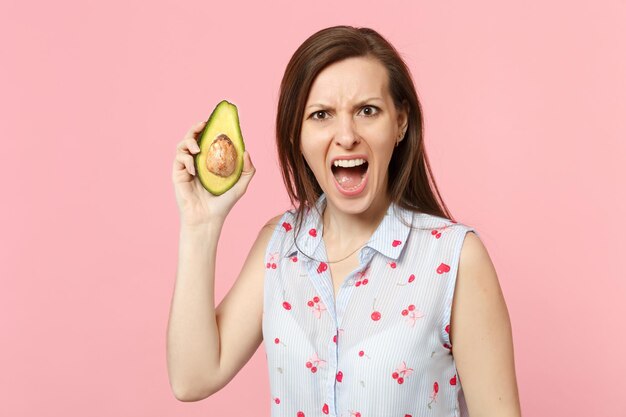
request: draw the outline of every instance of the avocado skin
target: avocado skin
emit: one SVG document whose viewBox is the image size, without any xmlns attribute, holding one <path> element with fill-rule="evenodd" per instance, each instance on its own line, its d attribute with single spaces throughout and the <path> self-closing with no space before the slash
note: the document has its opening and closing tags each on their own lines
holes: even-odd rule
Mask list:
<svg viewBox="0 0 626 417">
<path fill-rule="evenodd" d="M 218 196 L 226 192 L 236 184 L 240 177 L 243 170 L 243 153 L 245 150 L 245 145 L 240 127 L 237 106 L 231 103 L 226 100 L 222 100 L 215 108 L 211 114 L 200 135 L 198 142 L 200 152 L 194 155 L 194 164 L 198 178 L 203 187 L 213 195 Z M 230 176 L 224 178 L 216 175 L 209 171 L 206 166 L 206 158 L 209 147 L 219 133 L 225 133 L 231 140 L 237 152 L 237 159 L 236 168 Z"/>
</svg>

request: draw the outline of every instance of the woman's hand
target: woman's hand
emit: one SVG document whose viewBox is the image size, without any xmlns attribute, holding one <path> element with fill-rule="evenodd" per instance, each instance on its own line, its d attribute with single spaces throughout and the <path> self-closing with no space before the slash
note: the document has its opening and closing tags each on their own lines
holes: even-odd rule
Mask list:
<svg viewBox="0 0 626 417">
<path fill-rule="evenodd" d="M 224 221 L 231 209 L 247 190 L 248 185 L 256 170 L 252 163 L 248 152 L 244 150 L 244 162 L 243 171 L 240 178 L 234 186 L 220 196 L 214 196 L 203 187 L 196 175 L 194 164 L 194 155 L 200 151 L 197 141 L 197 136 L 205 126 L 206 122 L 200 122 L 191 128 L 177 147 L 172 176 L 178 206 L 180 214 L 181 225 L 188 227 L 195 227 L 205 225 L 217 221 Z"/>
</svg>

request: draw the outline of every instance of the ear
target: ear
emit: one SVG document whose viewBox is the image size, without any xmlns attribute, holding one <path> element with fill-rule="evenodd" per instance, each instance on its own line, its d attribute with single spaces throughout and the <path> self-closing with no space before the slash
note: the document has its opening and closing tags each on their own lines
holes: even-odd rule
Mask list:
<svg viewBox="0 0 626 417">
<path fill-rule="evenodd" d="M 405 131 L 405 133 L 408 126 L 409 105 L 407 100 L 404 100 L 402 104 L 401 108 L 398 109 L 397 121 L 398 123 L 398 128 L 400 132 Z"/>
</svg>

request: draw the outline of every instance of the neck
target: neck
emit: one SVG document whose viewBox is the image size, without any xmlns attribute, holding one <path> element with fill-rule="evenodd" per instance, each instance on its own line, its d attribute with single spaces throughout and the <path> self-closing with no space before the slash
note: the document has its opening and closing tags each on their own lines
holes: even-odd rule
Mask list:
<svg viewBox="0 0 626 417">
<path fill-rule="evenodd" d="M 343 253 L 355 249 L 356 245 L 363 245 L 368 241 L 384 217 L 391 201 L 388 195 L 386 194 L 380 198 L 375 199 L 367 210 L 361 213 L 347 213 L 337 209 L 327 197 L 326 202 L 326 206 L 323 213 L 323 237 L 326 242 L 336 248 L 339 252 Z"/>
</svg>

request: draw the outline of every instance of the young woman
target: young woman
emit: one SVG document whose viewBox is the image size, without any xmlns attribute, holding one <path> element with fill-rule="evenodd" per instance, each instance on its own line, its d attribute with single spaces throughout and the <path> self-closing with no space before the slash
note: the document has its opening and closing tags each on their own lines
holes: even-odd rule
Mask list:
<svg viewBox="0 0 626 417">
<path fill-rule="evenodd" d="M 205 191 L 194 176 L 192 155 L 198 151 L 196 136 L 205 123 L 193 127 L 179 144 L 172 174 L 181 218 L 179 264 L 167 336 L 169 378 L 175 396 L 182 401 L 198 401 L 225 387 L 265 340 L 270 380 L 272 416 L 507 416 L 520 416 L 510 319 L 493 264 L 474 228 L 453 220 L 437 192 L 424 148 L 421 107 L 408 69 L 392 45 L 372 29 L 337 26 L 318 31 L 301 45 L 288 63 L 281 85 L 277 117 L 277 146 L 283 177 L 293 208 L 269 220 L 259 233 L 233 287 L 216 309 L 214 305 L 214 280 L 216 249 L 223 221 L 247 188 L 256 171 L 246 151 L 243 176 L 233 188 L 217 198 Z"/>
</svg>

